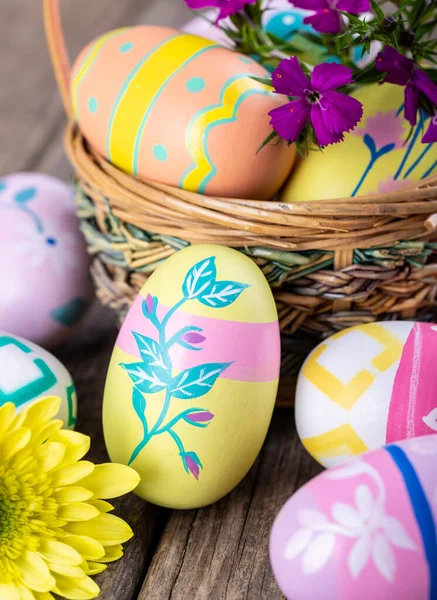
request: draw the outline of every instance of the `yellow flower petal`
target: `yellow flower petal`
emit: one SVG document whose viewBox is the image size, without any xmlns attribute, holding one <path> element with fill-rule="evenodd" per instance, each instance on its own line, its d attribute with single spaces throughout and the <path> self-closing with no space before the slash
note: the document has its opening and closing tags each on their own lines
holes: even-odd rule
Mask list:
<svg viewBox="0 0 437 600">
<path fill-rule="evenodd" d="M 54 487 L 60 487 L 73 484 L 88 476 L 94 471 L 95 467 L 93 463 L 86 461 L 80 461 L 80 462 L 70 465 L 54 472 L 52 482 Z"/>
<path fill-rule="evenodd" d="M 87 575 L 85 579 L 76 580 L 59 575 L 56 578 L 56 586 L 53 591 L 68 600 L 91 600 L 97 597 L 100 592 L 98 585 L 91 579 Z"/>
<path fill-rule="evenodd" d="M 19 591 L 20 596 L 20 600 L 35 600 L 35 596 L 33 591 L 30 590 L 23 585 L 22 584 L 18 584 L 17 586 Z"/>
<path fill-rule="evenodd" d="M 62 565 L 56 564 L 58 565 L 49 564 L 49 568 L 55 578 L 59 575 L 62 575 L 66 577 L 70 577 L 74 579 L 80 580 L 85 578 L 86 574 L 82 568 L 78 566 L 66 565 Z"/>
<path fill-rule="evenodd" d="M 103 558 L 99 559 L 99 562 L 106 563 L 108 563 L 116 561 L 123 557 L 123 547 L 120 545 L 116 545 L 114 546 L 108 547 L 104 550 L 106 550 L 105 556 Z"/>
<path fill-rule="evenodd" d="M 35 592 L 34 595 L 36 600 L 55 600 L 54 596 L 51 593 L 47 592 L 42 593 L 40 592 Z"/>
<path fill-rule="evenodd" d="M 38 552 L 47 562 L 57 564 L 71 565 L 76 566 L 82 564 L 82 558 L 79 552 L 71 546 L 60 541 L 50 540 L 45 540 L 43 539 L 40 544 Z"/>
<path fill-rule="evenodd" d="M 48 441 L 40 447 L 37 454 L 38 458 L 41 462 L 41 467 L 44 472 L 49 472 L 59 466 L 63 459 L 65 454 L 65 446 L 59 443 Z"/>
<path fill-rule="evenodd" d="M 52 437 L 52 441 L 56 441 L 65 445 L 66 451 L 64 461 L 64 465 L 68 465 L 81 459 L 86 455 L 89 450 L 91 441 L 89 436 L 77 432 L 63 429 L 59 431 Z"/>
<path fill-rule="evenodd" d="M 127 523 L 118 517 L 108 514 L 102 514 L 89 521 L 78 523 L 68 523 L 65 528 L 67 532 L 77 535 L 87 535 L 92 537 L 99 541 L 104 546 L 111 546 L 125 542 L 133 536 L 133 532 Z"/>
<path fill-rule="evenodd" d="M 59 518 L 68 521 L 88 521 L 96 517 L 100 514 L 99 510 L 95 507 L 87 503 L 72 503 L 68 504 L 59 506 L 58 514 Z"/>
<path fill-rule="evenodd" d="M 70 486 L 57 489 L 52 495 L 55 500 L 60 504 L 64 504 L 72 502 L 83 502 L 88 500 L 93 497 L 93 493 L 85 488 L 78 486 Z"/>
<path fill-rule="evenodd" d="M 105 555 L 105 550 L 101 544 L 96 540 L 85 535 L 68 535 L 63 538 L 63 542 L 69 545 L 73 548 L 86 560 L 98 560 Z"/>
<path fill-rule="evenodd" d="M 118 497 L 127 493 L 136 488 L 140 481 L 140 477 L 136 471 L 125 465 L 110 463 L 97 465 L 93 473 L 81 481 L 81 485 L 93 491 L 95 497 L 101 499 L 109 499 Z"/>
<path fill-rule="evenodd" d="M 107 565 L 93 562 L 89 562 L 88 565 L 88 569 L 86 570 L 86 574 L 91 576 L 92 575 L 96 575 L 102 572 L 107 569 Z"/>
<path fill-rule="evenodd" d="M 5 434 L 0 444 L 0 462 L 9 460 L 15 454 L 26 447 L 31 438 L 31 433 L 30 429 L 22 427 L 14 431 Z"/>
<path fill-rule="evenodd" d="M 0 583 L 0 598 L 3 600 L 20 600 L 20 595 L 18 590 L 14 583 Z M 0 408 L 0 421 L 2 417 Z M 0 426 L 1 429 L 1 423 Z"/>
<path fill-rule="evenodd" d="M 16 414 L 16 409 L 14 403 L 7 403 L 0 407 L 0 438 L 1 440 L 5 432 L 9 429 L 12 422 Z"/>
<path fill-rule="evenodd" d="M 97 499 L 93 499 L 88 501 L 89 504 L 96 507 L 99 511 L 100 512 L 105 513 L 110 512 L 114 510 L 114 506 L 107 502 L 103 500 Z"/>
<path fill-rule="evenodd" d="M 16 563 L 20 571 L 23 584 L 32 590 L 43 592 L 51 591 L 55 583 L 55 581 L 51 575 L 46 563 L 37 553 L 29 550 L 24 550 L 20 557 L 17 559 Z"/>
<path fill-rule="evenodd" d="M 34 431 L 42 425 L 55 417 L 59 411 L 62 402 L 60 397 L 53 396 L 38 400 L 34 402 L 22 412 L 22 416 L 24 419 L 23 424 Z"/>
<path fill-rule="evenodd" d="M 38 428 L 33 428 L 33 438 L 32 443 L 36 446 L 43 444 L 59 430 L 63 427 L 63 421 L 58 419 L 43 424 Z"/>
</svg>

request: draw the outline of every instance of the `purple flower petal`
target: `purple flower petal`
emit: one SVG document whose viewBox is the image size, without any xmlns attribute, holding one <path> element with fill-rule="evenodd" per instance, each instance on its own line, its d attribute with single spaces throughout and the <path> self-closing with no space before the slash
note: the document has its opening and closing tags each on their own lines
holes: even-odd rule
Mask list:
<svg viewBox="0 0 437 600">
<path fill-rule="evenodd" d="M 337 9 L 353 14 L 357 14 L 369 11 L 371 7 L 370 0 L 339 0 L 336 6 Z"/>
<path fill-rule="evenodd" d="M 219 7 L 221 4 L 221 0 L 185 0 L 186 5 L 190 8 L 195 10 L 210 7 Z"/>
<path fill-rule="evenodd" d="M 428 128 L 425 134 L 422 139 L 422 143 L 432 143 L 437 142 L 437 111 L 434 116 L 431 120 Z"/>
<path fill-rule="evenodd" d="M 383 81 L 400 85 L 406 85 L 409 80 L 414 67 L 413 61 L 407 58 L 390 46 L 386 46 L 383 51 L 378 54 L 375 62 L 375 66 L 378 71 L 388 73 Z"/>
<path fill-rule="evenodd" d="M 330 8 L 325 8 L 318 11 L 313 15 L 306 17 L 303 22 L 312 26 L 314 30 L 320 33 L 331 34 L 339 33 L 341 29 L 341 21 L 339 13 L 335 10 Z"/>
<path fill-rule="evenodd" d="M 321 102 L 312 106 L 311 113 L 311 119 L 318 143 L 323 147 L 343 140 L 343 133 L 347 132 L 354 128 L 361 119 L 363 112 L 363 107 L 359 101 L 349 96 L 335 92 L 331 92 L 324 96 Z"/>
<path fill-rule="evenodd" d="M 200 471 L 198 464 L 189 456 L 185 456 L 185 460 L 187 467 L 191 473 L 195 478 L 197 480 L 199 479 L 199 475 Z"/>
<path fill-rule="evenodd" d="M 411 83 L 408 83 L 405 88 L 405 109 L 404 114 L 405 118 L 410 124 L 412 126 L 416 125 L 417 119 L 417 111 L 419 103 L 419 98 L 420 94 L 418 89 Z"/>
<path fill-rule="evenodd" d="M 273 71 L 272 78 L 272 83 L 274 88 L 277 93 L 284 94 L 290 96 L 304 97 L 306 95 L 305 90 L 311 85 L 307 77 L 304 73 L 300 64 L 296 56 L 293 56 L 288 59 L 282 59 L 277 68 Z"/>
<path fill-rule="evenodd" d="M 205 341 L 207 339 L 202 335 L 200 334 L 195 331 L 191 331 L 186 333 L 186 334 L 182 336 L 182 340 L 190 344 L 199 344 Z"/>
<path fill-rule="evenodd" d="M 323 8 L 329 8 L 329 4 L 328 0 L 290 0 L 290 3 L 295 7 L 308 10 L 313 10 L 317 11 Z"/>
<path fill-rule="evenodd" d="M 217 20 L 217 22 L 224 18 L 241 11 L 247 4 L 253 4 L 258 0 L 185 0 L 187 6 L 195 10 L 210 7 L 220 8 L 219 14 Z"/>
<path fill-rule="evenodd" d="M 411 83 L 423 93 L 433 104 L 437 106 L 437 86 L 425 72 L 420 69 L 415 69 L 411 77 Z"/>
<path fill-rule="evenodd" d="M 300 99 L 290 102 L 269 112 L 271 119 L 270 123 L 275 131 L 284 139 L 290 142 L 296 141 L 305 125 L 308 121 L 310 117 L 310 107 L 308 101 Z"/>
<path fill-rule="evenodd" d="M 343 65 L 325 62 L 314 67 L 312 74 L 311 81 L 313 89 L 323 93 L 336 90 L 338 88 L 350 84 L 353 80 L 353 73 L 352 69 L 348 68 Z"/>
<path fill-rule="evenodd" d="M 205 412 L 201 412 L 191 413 L 186 416 L 186 419 L 191 421 L 194 422 L 207 422 L 211 421 L 214 417 L 214 415 L 207 411 L 203 411 Z"/>
</svg>

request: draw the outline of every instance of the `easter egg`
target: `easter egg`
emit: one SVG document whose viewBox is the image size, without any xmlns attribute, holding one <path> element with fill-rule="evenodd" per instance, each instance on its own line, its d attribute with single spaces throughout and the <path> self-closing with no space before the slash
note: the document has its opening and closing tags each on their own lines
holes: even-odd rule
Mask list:
<svg viewBox="0 0 437 600">
<path fill-rule="evenodd" d="M 60 180 L 45 175 L 33 173 L 17 173 L 0 179 L 0 328 L 49 348 L 68 337 L 84 315 L 92 295 L 92 288 L 88 273 L 88 259 L 85 242 L 79 228 L 72 189 Z"/>
<path fill-rule="evenodd" d="M 270 541 L 270 558 L 276 580 L 287 599 L 292 600 L 383 600 L 428 600 L 435 597 L 437 586 L 437 434 L 388 445 L 350 460 L 342 466 L 331 468 L 316 477 L 296 492 L 282 508 L 273 525 Z"/>
<path fill-rule="evenodd" d="M 253 464 L 265 438 L 276 398 L 280 363 L 280 340 L 277 313 L 271 290 L 260 269 L 247 257 L 233 249 L 209 245 L 199 245 L 183 249 L 164 262 L 150 277 L 128 313 L 116 342 L 106 381 L 103 410 L 104 435 L 110 457 L 114 462 L 128 464 L 141 475 L 141 482 L 136 491 L 142 498 L 159 505 L 175 508 L 200 507 L 216 501 L 235 487 Z"/>
<path fill-rule="evenodd" d="M 129 174 L 206 194 L 262 199 L 272 197 L 286 180 L 294 161 L 296 151 L 282 143 L 271 143 L 258 152 L 261 145 L 271 133 L 268 112 L 283 103 L 283 99 L 273 93 L 271 88 L 252 78 L 268 78 L 268 72 L 253 60 L 223 47 L 212 41 L 165 27 L 139 26 L 111 32 L 91 43 L 79 56 L 72 72 L 71 90 L 74 115 L 82 131 L 93 147 L 113 164 Z"/>
<path fill-rule="evenodd" d="M 437 433 L 437 325 L 399 321 L 371 323 L 347 329 L 325 340 L 309 355 L 300 372 L 297 385 L 295 410 L 297 431 L 306 449 L 319 462 L 325 466 L 336 465 L 351 456 L 398 440 L 430 434 Z"/>
<path fill-rule="evenodd" d="M 62 419 L 65 427 L 74 427 L 76 420 L 77 403 L 75 387 L 70 374 L 57 358 L 42 348 L 22 338 L 0 331 L 0 407 L 6 403 L 13 403 L 19 412 L 30 403 L 49 396 L 59 396 L 62 401 L 57 418 Z"/>
<path fill-rule="evenodd" d="M 283 191 L 282 200 L 286 202 L 293 202 L 352 197 L 377 193 L 387 193 L 407 187 L 437 172 L 437 148 L 430 144 L 422 144 L 421 139 L 424 132 L 420 123 L 414 128 L 409 139 L 411 127 L 404 117 L 404 91 L 402 87 L 386 83 L 380 86 L 376 84 L 363 87 L 353 95 L 363 104 L 364 113 L 360 122 L 352 132 L 346 134 L 343 142 L 326 147 L 322 152 L 312 152 L 297 165 L 289 182 Z M 429 123 L 429 117 L 425 122 L 425 129 Z"/>
</svg>

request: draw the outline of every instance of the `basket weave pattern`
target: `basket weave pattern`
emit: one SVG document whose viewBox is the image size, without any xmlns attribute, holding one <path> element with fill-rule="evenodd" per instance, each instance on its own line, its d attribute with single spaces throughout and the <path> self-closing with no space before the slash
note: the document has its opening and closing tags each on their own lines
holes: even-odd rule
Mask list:
<svg viewBox="0 0 437 600">
<path fill-rule="evenodd" d="M 82 229 L 93 257 L 92 273 L 101 300 L 115 309 L 122 318 L 149 275 L 163 261 L 185 245 L 197 243 L 220 244 L 236 248 L 253 258 L 263 271 L 275 295 L 282 332 L 289 335 L 283 345 L 283 365 L 287 381 L 294 379 L 296 370 L 309 350 L 320 338 L 346 327 L 382 319 L 415 318 L 429 320 L 435 317 L 437 305 L 437 176 L 432 176 L 408 188 L 389 193 L 349 198 L 288 203 L 209 197 L 151 181 L 143 182 L 117 169 L 90 147 L 73 121 L 69 95 L 69 64 L 61 27 L 57 0 L 44 0 L 46 29 L 56 77 L 69 120 L 65 138 L 65 147 L 74 170 Z"/>
</svg>

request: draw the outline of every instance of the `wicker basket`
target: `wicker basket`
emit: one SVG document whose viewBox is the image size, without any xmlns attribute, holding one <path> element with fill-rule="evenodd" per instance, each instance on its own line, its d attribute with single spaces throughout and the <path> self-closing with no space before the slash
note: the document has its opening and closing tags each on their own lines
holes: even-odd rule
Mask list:
<svg viewBox="0 0 437 600">
<path fill-rule="evenodd" d="M 263 271 L 275 294 L 283 338 L 283 360 L 279 403 L 290 403 L 293 395 L 292 387 L 299 367 L 310 349 L 323 337 L 349 326 L 380 320 L 407 318 L 432 320 L 437 312 L 437 176 L 432 176 L 409 188 L 387 194 L 290 204 L 204 196 L 151 181 L 143 182 L 118 170 L 91 148 L 72 119 L 69 91 L 69 63 L 61 28 L 58 0 L 44 0 L 46 31 L 59 88 L 69 120 L 65 138 L 66 151 L 75 170 L 81 223 L 93 259 L 92 273 L 100 300 L 116 310 L 121 320 L 150 273 L 165 259 L 184 246 L 196 243 L 214 243 L 236 248 L 253 258 Z"/>
</svg>

